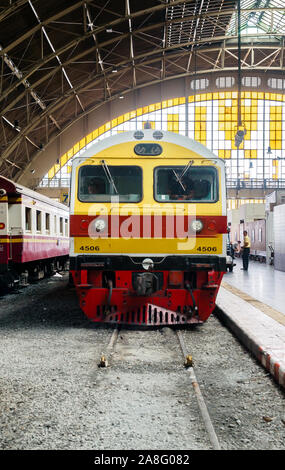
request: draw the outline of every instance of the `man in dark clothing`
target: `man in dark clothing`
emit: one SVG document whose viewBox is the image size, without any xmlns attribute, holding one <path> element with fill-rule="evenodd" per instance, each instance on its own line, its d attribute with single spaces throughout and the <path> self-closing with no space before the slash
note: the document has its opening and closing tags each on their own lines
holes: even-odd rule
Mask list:
<svg viewBox="0 0 285 470">
<path fill-rule="evenodd" d="M 248 232 L 246 231 L 243 232 L 244 236 L 244 243 L 242 248 L 243 250 L 242 256 L 243 264 L 243 268 L 240 268 L 246 271 L 248 270 L 249 259 L 250 249 L 250 239 L 248 236 Z"/>
</svg>

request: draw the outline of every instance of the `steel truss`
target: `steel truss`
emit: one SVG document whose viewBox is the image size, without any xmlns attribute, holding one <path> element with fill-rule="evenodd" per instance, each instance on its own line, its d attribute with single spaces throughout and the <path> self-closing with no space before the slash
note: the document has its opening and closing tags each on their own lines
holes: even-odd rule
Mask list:
<svg viewBox="0 0 285 470">
<path fill-rule="evenodd" d="M 194 77 L 212 76 L 229 72 L 233 75 L 237 70 L 238 55 L 237 38 L 237 12 L 236 1 L 212 0 L 178 0 L 170 1 L 148 0 L 142 10 L 139 1 L 126 0 L 121 11 L 117 1 L 92 0 L 51 2 L 51 14 L 32 0 L 21 0 L 0 11 L 0 58 L 1 62 L 0 91 L 1 120 L 0 131 L 0 170 L 3 175 L 17 180 L 35 158 L 41 158 L 42 152 L 57 136 L 65 131 L 72 121 L 80 119 L 95 109 L 99 109 L 106 102 L 158 83 L 183 77 L 189 82 Z M 241 46 L 241 68 L 243 73 L 258 75 L 270 71 L 277 77 L 284 77 L 284 58 L 285 8 L 277 2 L 266 2 L 267 6 L 262 8 L 264 2 L 248 1 L 246 8 L 241 8 L 242 24 L 244 29 L 254 22 L 257 31 L 243 35 Z M 21 28 L 24 19 L 26 28 Z M 188 94 L 194 93 L 189 87 Z M 16 26 L 11 29 L 12 21 Z"/>
</svg>

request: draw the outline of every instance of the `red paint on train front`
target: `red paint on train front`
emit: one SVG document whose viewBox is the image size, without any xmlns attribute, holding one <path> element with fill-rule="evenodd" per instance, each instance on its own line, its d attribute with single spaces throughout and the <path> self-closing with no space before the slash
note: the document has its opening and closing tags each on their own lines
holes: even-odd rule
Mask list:
<svg viewBox="0 0 285 470">
<path fill-rule="evenodd" d="M 131 324 L 185 324 L 200 323 L 206 321 L 214 309 L 216 297 L 223 277 L 223 272 L 209 271 L 197 271 L 196 286 L 191 295 L 184 287 L 184 273 L 176 270 L 176 276 L 181 279 L 181 286 L 177 288 L 171 288 L 169 281 L 171 271 L 163 271 L 163 284 L 160 290 L 150 296 L 138 296 L 132 285 L 132 278 L 134 271 L 115 271 L 115 286 L 112 290 L 102 287 L 103 281 L 103 271 L 82 270 L 80 271 L 72 271 L 73 278 L 80 301 L 80 305 L 87 317 L 96 322 L 119 322 Z M 199 314 L 194 308 L 199 305 Z M 184 307 L 187 306 L 187 313 Z"/>
</svg>

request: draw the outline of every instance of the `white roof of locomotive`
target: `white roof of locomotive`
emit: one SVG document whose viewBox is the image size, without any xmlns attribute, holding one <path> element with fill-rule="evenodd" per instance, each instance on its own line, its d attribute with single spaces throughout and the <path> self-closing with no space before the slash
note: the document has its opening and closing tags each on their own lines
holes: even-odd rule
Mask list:
<svg viewBox="0 0 285 470">
<path fill-rule="evenodd" d="M 223 160 L 218 157 L 204 145 L 188 137 L 168 131 L 161 131 L 150 129 L 146 129 L 139 131 L 128 131 L 105 138 L 100 141 L 95 143 L 79 156 L 72 160 L 76 164 L 78 159 L 87 159 L 93 157 L 94 154 L 113 146 L 127 142 L 151 142 L 164 143 L 162 142 L 172 143 L 180 146 L 192 151 L 204 158 L 218 160 L 224 162 Z M 163 137 L 160 139 L 154 137 L 154 134 L 159 132 L 163 133 Z M 139 139 L 134 136 L 137 132 L 141 132 L 145 135 Z"/>
</svg>

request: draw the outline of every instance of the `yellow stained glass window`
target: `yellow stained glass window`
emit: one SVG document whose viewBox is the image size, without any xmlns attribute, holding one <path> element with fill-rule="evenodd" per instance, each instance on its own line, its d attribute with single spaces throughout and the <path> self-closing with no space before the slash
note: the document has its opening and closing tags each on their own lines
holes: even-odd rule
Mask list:
<svg viewBox="0 0 285 470">
<path fill-rule="evenodd" d="M 267 178 L 285 178 L 285 165 L 278 165 L 277 156 L 285 159 L 285 135 L 283 130 L 283 108 L 285 101 L 285 94 L 253 91 L 243 91 L 241 95 L 241 121 L 246 130 L 243 143 L 239 146 L 239 153 L 235 144 L 235 136 L 238 129 L 238 95 L 236 91 L 226 91 L 197 94 L 185 97 L 174 98 L 155 103 L 130 111 L 107 122 L 90 133 L 77 142 L 61 156 L 57 156 L 58 164 L 52 166 L 47 175 L 47 179 L 59 178 L 60 174 L 69 174 L 73 157 L 88 144 L 99 137 L 104 139 L 104 134 L 111 131 L 114 135 L 128 128 L 135 129 L 129 125 L 123 124 L 136 119 L 137 129 L 143 129 L 146 120 L 150 121 L 152 129 L 167 129 L 172 132 L 185 134 L 207 146 L 221 158 L 232 161 L 227 163 L 229 177 L 238 178 L 238 173 L 244 177 L 248 174 L 247 166 L 243 164 L 243 160 L 255 159 L 254 169 L 250 173 L 250 177 Z M 272 155 L 266 151 L 270 146 Z M 143 121 L 143 114 L 148 114 Z M 185 123 L 188 115 L 189 122 Z M 236 165 L 237 158 L 240 163 Z M 164 109 L 164 112 L 156 112 Z"/>
</svg>

